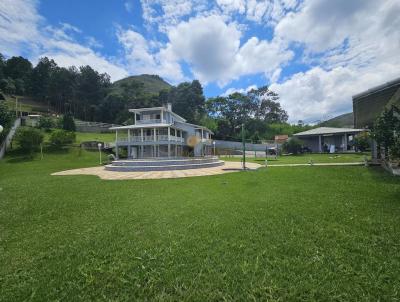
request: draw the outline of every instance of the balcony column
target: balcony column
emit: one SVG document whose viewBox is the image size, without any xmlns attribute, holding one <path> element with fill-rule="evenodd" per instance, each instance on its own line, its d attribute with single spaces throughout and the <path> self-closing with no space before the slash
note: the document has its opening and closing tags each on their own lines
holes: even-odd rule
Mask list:
<svg viewBox="0 0 400 302">
<path fill-rule="evenodd" d="M 322 142 L 321 135 L 318 136 L 318 140 L 319 148 L 318 149 L 321 154 L 322 152 Z"/>
<path fill-rule="evenodd" d="M 156 147 L 155 143 L 153 145 L 153 157 L 156 157 L 157 155 L 156 151 Z M 153 128 L 154 134 L 154 143 L 155 141 L 156 143 L 157 139 L 156 128 Z"/>
<path fill-rule="evenodd" d="M 143 128 L 141 128 L 141 142 L 145 141 L 144 140 L 143 133 Z"/>
<path fill-rule="evenodd" d="M 134 123 L 136 126 L 136 121 L 137 117 L 136 116 L 136 111 L 134 114 Z"/>
<path fill-rule="evenodd" d="M 132 157 L 131 156 L 131 149 L 130 142 L 131 140 L 130 129 L 128 129 L 128 147 L 127 145 L 128 151 L 128 158 Z"/>
<path fill-rule="evenodd" d="M 168 127 L 168 157 L 170 157 L 170 127 Z"/>
<path fill-rule="evenodd" d="M 161 113 L 161 123 L 163 123 L 163 112 L 164 110 L 162 108 Z"/>
<path fill-rule="evenodd" d="M 204 156 L 204 152 L 203 137 L 204 133 L 203 132 L 203 128 L 201 128 L 201 152 L 202 156 Z"/>
</svg>

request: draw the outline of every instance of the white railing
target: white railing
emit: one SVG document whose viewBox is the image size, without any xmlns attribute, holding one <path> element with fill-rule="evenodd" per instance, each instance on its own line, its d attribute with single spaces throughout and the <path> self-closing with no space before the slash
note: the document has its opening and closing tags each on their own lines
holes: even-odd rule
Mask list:
<svg viewBox="0 0 400 302">
<path fill-rule="evenodd" d="M 146 142 L 147 142 L 168 141 L 168 135 L 157 135 L 156 140 L 155 138 L 152 134 L 151 136 L 143 136 L 143 141 Z M 142 141 L 142 137 L 140 136 L 131 136 L 130 139 L 130 141 L 127 137 L 123 138 L 118 138 L 118 142 L 140 142 Z M 175 142 L 184 142 L 184 138 L 174 136 L 170 136 L 169 142 L 170 141 Z"/>
<path fill-rule="evenodd" d="M 136 120 L 136 124 L 151 124 L 166 123 L 166 121 L 164 118 L 163 120 L 159 119 L 147 119 L 145 120 Z"/>
</svg>

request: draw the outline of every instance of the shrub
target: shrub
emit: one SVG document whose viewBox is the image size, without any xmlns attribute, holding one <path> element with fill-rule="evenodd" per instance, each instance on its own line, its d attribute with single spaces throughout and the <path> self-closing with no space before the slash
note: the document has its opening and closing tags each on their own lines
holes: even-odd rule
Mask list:
<svg viewBox="0 0 400 302">
<path fill-rule="evenodd" d="M 49 140 L 51 144 L 57 147 L 65 146 L 66 145 L 71 144 L 75 141 L 76 137 L 74 132 L 67 131 L 60 129 L 55 129 L 50 135 L 50 136 Z"/>
<path fill-rule="evenodd" d="M 302 152 L 302 143 L 299 139 L 295 137 L 292 137 L 287 140 L 282 146 L 283 151 L 286 153 L 298 154 Z"/>
<path fill-rule="evenodd" d="M 359 150 L 363 152 L 367 150 L 370 146 L 370 136 L 368 132 L 365 132 L 358 135 L 354 138 L 354 146 L 355 146 L 357 150 Z"/>
<path fill-rule="evenodd" d="M 43 129 L 47 131 L 50 131 L 50 129 L 55 127 L 55 123 L 53 119 L 51 117 L 47 117 L 42 116 L 39 120 L 38 127 L 39 128 Z"/>
<path fill-rule="evenodd" d="M 391 160 L 400 158 L 398 150 L 399 146 L 400 120 L 400 109 L 395 106 L 396 105 L 391 105 L 391 107 L 385 109 L 381 115 L 377 119 L 374 124 L 373 136 L 377 142 L 379 151 L 382 146 L 384 149 L 384 159 L 389 159 Z"/>
<path fill-rule="evenodd" d="M 35 151 L 39 149 L 40 146 L 43 141 L 43 137 L 44 137 L 43 133 L 38 129 L 30 127 L 19 127 L 15 135 L 15 140 L 22 150 L 31 154 Z"/>
<path fill-rule="evenodd" d="M 14 114 L 8 110 L 7 106 L 3 103 L 0 103 L 0 125 L 3 126 L 4 129 L 2 133 L 0 133 L 0 144 L 2 141 L 6 136 L 10 127 L 12 126 L 12 123 L 14 118 Z"/>
<path fill-rule="evenodd" d="M 62 117 L 61 122 L 61 128 L 67 131 L 76 131 L 76 128 L 74 120 L 72 115 L 70 114 L 66 114 Z"/>
</svg>

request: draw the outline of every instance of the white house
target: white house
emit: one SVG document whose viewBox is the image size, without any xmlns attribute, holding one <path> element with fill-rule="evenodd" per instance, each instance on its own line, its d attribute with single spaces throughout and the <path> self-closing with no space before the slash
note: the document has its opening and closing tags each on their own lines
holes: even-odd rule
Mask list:
<svg viewBox="0 0 400 302">
<path fill-rule="evenodd" d="M 164 158 L 190 156 L 207 156 L 212 154 L 212 144 L 211 137 L 212 131 L 202 126 L 187 123 L 185 119 L 172 111 L 171 104 L 165 106 L 148 108 L 130 109 L 129 112 L 133 113 L 134 124 L 125 126 L 111 127 L 110 130 L 115 130 L 116 136 L 115 142 L 116 148 L 116 157 L 119 158 L 119 149 L 126 148 L 128 158 L 136 159 L 145 158 Z"/>
</svg>

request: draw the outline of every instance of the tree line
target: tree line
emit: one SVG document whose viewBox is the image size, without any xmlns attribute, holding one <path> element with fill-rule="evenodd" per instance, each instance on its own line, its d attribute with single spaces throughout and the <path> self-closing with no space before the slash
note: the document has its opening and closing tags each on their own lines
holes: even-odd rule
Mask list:
<svg viewBox="0 0 400 302">
<path fill-rule="evenodd" d="M 67 68 L 58 66 L 55 61 L 46 57 L 41 58 L 35 66 L 28 60 L 22 57 L 12 57 L 7 59 L 0 54 L 0 90 L 9 95 L 20 95 L 29 96 L 60 114 L 71 114 L 76 118 L 88 121 L 95 121 L 122 124 L 133 123 L 132 118 L 127 109 L 132 108 L 161 106 L 167 103 L 172 103 L 174 112 L 184 117 L 190 123 L 201 124 L 211 129 L 219 139 L 240 139 L 240 125 L 245 124 L 246 137 L 256 141 L 263 139 L 272 139 L 275 134 L 289 134 L 305 130 L 309 127 L 300 124 L 295 126 L 287 124 L 288 117 L 287 113 L 281 106 L 279 102 L 279 96 L 267 87 L 252 90 L 246 93 L 238 93 L 206 99 L 200 81 L 185 82 L 154 94 L 146 92 L 142 83 L 135 81 L 121 83 L 118 89 L 113 89 L 109 74 L 100 73 L 88 65 L 79 67 L 72 66 Z"/>
</svg>

